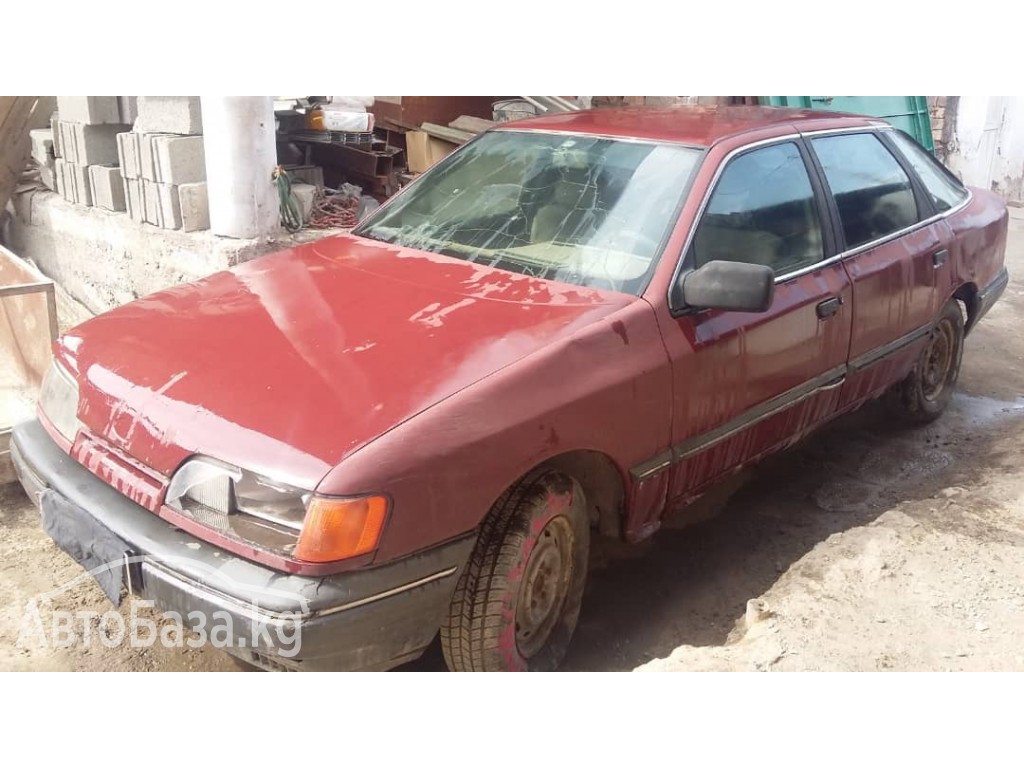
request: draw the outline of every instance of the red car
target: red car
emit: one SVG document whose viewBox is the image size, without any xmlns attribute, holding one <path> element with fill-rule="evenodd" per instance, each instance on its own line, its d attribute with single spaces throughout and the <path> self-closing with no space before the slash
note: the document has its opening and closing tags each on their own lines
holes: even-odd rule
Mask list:
<svg viewBox="0 0 1024 768">
<path fill-rule="evenodd" d="M 566 651 L 581 607 L 590 539 L 597 534 L 635 542 L 653 533 L 666 513 L 689 503 L 722 478 L 876 397 L 911 424 L 936 418 L 948 404 L 958 375 L 965 336 L 1004 290 L 1007 211 L 994 193 L 966 188 L 908 136 L 871 118 L 766 108 L 580 111 L 499 125 L 442 161 L 349 233 L 302 245 L 131 303 L 85 323 L 58 340 L 36 419 L 14 430 L 14 455 L 23 483 L 41 505 L 44 526 L 61 546 L 94 570 L 115 602 L 124 586 L 199 627 L 220 613 L 237 623 L 229 651 L 267 669 L 385 669 L 417 657 L 439 632 L 449 668 L 457 670 L 552 670 Z M 285 654 L 272 636 L 237 629 L 257 624 L 279 628 L 290 621 L 301 634 L 301 650 Z"/>
</svg>

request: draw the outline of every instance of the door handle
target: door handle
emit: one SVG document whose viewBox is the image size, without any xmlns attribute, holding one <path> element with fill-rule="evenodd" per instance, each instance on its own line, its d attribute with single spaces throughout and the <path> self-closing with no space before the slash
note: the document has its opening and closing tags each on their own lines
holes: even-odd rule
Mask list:
<svg viewBox="0 0 1024 768">
<path fill-rule="evenodd" d="M 816 307 L 816 314 L 819 319 L 825 319 L 836 314 L 843 302 L 842 296 L 834 296 L 819 303 Z"/>
<path fill-rule="evenodd" d="M 933 268 L 938 269 L 944 265 L 948 258 L 948 250 L 942 249 L 932 254 Z"/>
</svg>

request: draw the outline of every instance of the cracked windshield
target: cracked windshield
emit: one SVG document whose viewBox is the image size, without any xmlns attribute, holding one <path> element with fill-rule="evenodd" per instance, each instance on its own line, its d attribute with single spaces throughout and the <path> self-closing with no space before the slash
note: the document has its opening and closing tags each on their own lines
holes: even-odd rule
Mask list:
<svg viewBox="0 0 1024 768">
<path fill-rule="evenodd" d="M 675 145 L 529 132 L 500 131 L 486 134 L 430 171 L 405 193 L 356 230 L 356 234 L 400 246 L 433 252 L 545 279 L 636 294 L 641 292 L 676 214 L 685 189 L 702 152 L 698 149 Z"/>
</svg>

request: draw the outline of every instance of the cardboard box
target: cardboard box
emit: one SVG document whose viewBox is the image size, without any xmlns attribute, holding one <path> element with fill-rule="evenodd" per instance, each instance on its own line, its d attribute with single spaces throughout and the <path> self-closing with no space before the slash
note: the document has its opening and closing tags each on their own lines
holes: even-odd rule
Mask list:
<svg viewBox="0 0 1024 768">
<path fill-rule="evenodd" d="M 412 131 L 405 134 L 406 142 L 407 166 L 409 171 L 415 173 L 421 173 L 456 149 L 457 145 L 435 138 L 424 132 L 418 131 Z"/>
</svg>

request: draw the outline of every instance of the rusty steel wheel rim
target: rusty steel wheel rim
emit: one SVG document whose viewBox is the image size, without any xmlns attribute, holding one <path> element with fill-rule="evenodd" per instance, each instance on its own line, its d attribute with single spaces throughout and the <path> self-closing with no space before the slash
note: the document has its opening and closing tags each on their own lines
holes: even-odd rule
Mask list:
<svg viewBox="0 0 1024 768">
<path fill-rule="evenodd" d="M 569 520 L 563 516 L 558 516 L 549 521 L 539 536 L 526 564 L 517 602 L 515 618 L 515 634 L 517 647 L 521 656 L 529 658 L 537 654 L 545 645 L 560 617 L 573 572 L 572 554 L 573 534 Z"/>
<path fill-rule="evenodd" d="M 943 320 L 932 332 L 930 342 L 923 354 L 922 379 L 922 396 L 929 401 L 934 401 L 942 395 L 947 385 L 952 366 L 955 347 L 954 332 L 952 325 L 948 320 Z"/>
</svg>

